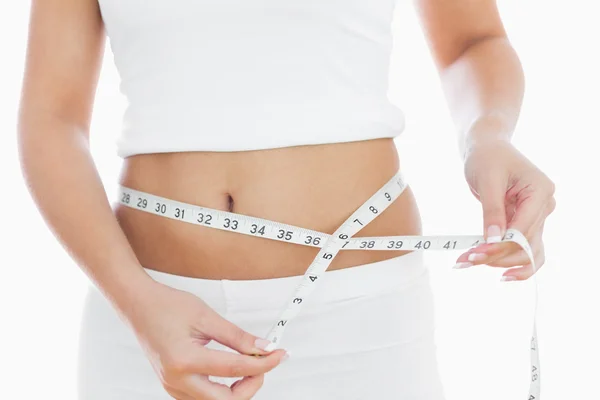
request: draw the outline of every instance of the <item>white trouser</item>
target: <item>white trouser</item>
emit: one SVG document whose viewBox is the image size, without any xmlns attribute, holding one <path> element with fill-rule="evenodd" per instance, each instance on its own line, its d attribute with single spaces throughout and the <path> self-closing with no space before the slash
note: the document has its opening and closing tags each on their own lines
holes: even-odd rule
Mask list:
<svg viewBox="0 0 600 400">
<path fill-rule="evenodd" d="M 428 273 L 420 251 L 386 260 L 339 270 L 326 271 L 300 313 L 288 326 L 279 346 L 290 351 L 290 358 L 265 375 L 264 385 L 255 396 L 254 400 L 442 400 L 443 396 L 435 354 L 433 302 Z M 79 360 L 79 400 L 166 400 L 171 398 L 163 388 L 130 329 L 120 319 L 102 294 L 91 283 L 85 303 L 81 330 Z M 265 338 L 302 276 L 254 280 L 212 280 L 177 276 L 147 269 L 148 273 L 159 282 L 197 295 L 221 315 L 252 334 Z M 207 347 L 233 351 L 213 341 Z M 227 384 L 240 378 L 210 378 Z"/>
</svg>

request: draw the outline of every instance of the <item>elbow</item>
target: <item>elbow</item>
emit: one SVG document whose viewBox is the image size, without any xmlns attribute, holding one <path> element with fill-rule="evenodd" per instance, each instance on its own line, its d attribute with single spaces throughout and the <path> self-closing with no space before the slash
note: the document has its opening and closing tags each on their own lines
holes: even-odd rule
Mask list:
<svg viewBox="0 0 600 400">
<path fill-rule="evenodd" d="M 89 148 L 89 129 L 70 118 L 66 118 L 58 113 L 39 107 L 32 106 L 25 103 L 20 103 L 16 121 L 16 141 L 19 164 L 23 175 L 27 180 L 28 171 L 33 168 L 40 169 L 39 160 L 47 159 L 56 162 L 66 150 L 74 144 L 78 147 Z"/>
</svg>

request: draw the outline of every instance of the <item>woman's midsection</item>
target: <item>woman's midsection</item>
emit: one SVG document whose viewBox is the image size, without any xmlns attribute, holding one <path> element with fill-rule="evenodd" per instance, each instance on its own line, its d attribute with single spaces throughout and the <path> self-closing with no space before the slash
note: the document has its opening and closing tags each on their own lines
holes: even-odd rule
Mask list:
<svg viewBox="0 0 600 400">
<path fill-rule="evenodd" d="M 384 138 L 364 141 L 235 152 L 210 152 L 164 153 L 133 156 L 125 160 L 120 183 L 124 186 L 186 203 L 263 218 L 331 234 L 361 205 L 399 170 L 398 154 L 393 139 Z M 143 267 L 174 274 L 209 279 L 263 279 L 303 274 L 318 252 L 318 248 L 260 238 L 186 223 L 117 205 L 114 212 Z M 421 234 L 421 221 L 412 191 L 407 187 L 399 198 L 354 237 Z M 407 251 L 348 250 L 339 252 L 327 269 L 332 270 L 365 264 L 401 255 Z"/>
</svg>

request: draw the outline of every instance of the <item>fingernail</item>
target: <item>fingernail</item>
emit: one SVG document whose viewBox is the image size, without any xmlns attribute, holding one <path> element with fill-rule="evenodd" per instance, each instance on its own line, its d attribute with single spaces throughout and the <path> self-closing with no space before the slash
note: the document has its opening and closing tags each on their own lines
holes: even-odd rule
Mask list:
<svg viewBox="0 0 600 400">
<path fill-rule="evenodd" d="M 502 276 L 500 280 L 503 281 L 516 281 L 517 279 L 517 277 L 510 275 L 506 276 Z"/>
<path fill-rule="evenodd" d="M 484 260 L 488 257 L 486 254 L 482 253 L 472 253 L 468 255 L 468 260 L 472 262 L 480 262 Z"/>
<path fill-rule="evenodd" d="M 268 351 L 269 346 L 273 345 L 272 344 L 269 340 L 261 338 L 257 338 L 254 343 L 255 347 L 262 350 L 267 351 Z"/>
<path fill-rule="evenodd" d="M 501 242 L 502 238 L 502 233 L 500 227 L 496 225 L 492 225 L 488 227 L 487 234 L 487 243 L 496 243 Z"/>
<path fill-rule="evenodd" d="M 458 263 L 453 266 L 454 269 L 461 269 L 471 267 L 473 264 L 469 262 L 460 262 L 462 263 Z"/>
<path fill-rule="evenodd" d="M 290 353 L 291 352 L 287 351 L 286 352 L 282 358 L 280 362 L 281 363 L 285 362 L 286 361 L 290 358 Z"/>
</svg>

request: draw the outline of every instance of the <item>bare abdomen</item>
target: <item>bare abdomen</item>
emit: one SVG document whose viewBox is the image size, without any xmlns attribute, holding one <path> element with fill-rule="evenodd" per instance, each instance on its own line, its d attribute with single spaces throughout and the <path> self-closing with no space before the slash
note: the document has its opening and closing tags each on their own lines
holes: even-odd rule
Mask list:
<svg viewBox="0 0 600 400">
<path fill-rule="evenodd" d="M 125 159 L 121 182 L 124 186 L 179 201 L 267 219 L 331 233 L 365 201 L 398 171 L 399 160 L 393 139 L 377 139 L 366 141 L 237 152 L 199 152 L 140 155 Z M 259 238 L 180 222 L 119 205 L 114 209 L 118 219 L 141 263 L 145 267 L 174 274 L 212 279 L 259 279 L 303 274 L 318 252 L 317 248 Z M 420 215 L 412 192 L 409 186 L 395 202 L 355 236 L 417 235 L 421 233 Z M 328 270 L 369 263 L 401 255 L 406 251 L 377 251 L 350 250 L 338 252 Z"/>
</svg>

